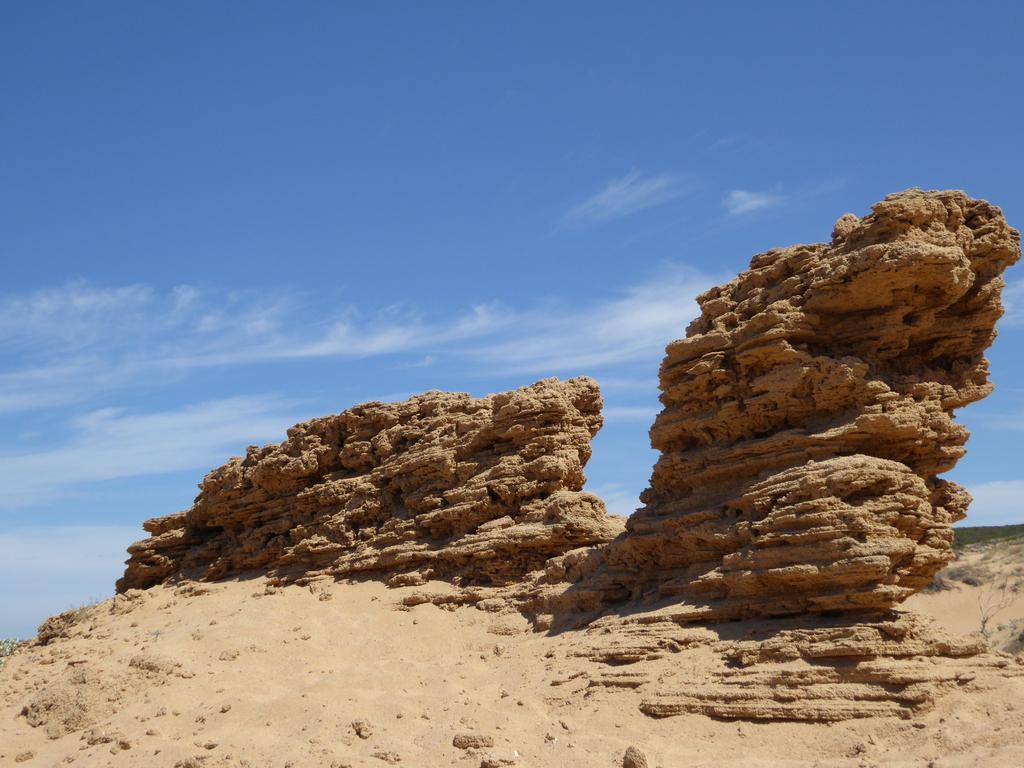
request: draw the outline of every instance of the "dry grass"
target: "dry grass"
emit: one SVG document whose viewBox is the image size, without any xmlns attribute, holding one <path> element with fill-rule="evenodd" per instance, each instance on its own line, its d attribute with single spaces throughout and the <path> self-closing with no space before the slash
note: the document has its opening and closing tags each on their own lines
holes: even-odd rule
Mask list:
<svg viewBox="0 0 1024 768">
<path fill-rule="evenodd" d="M 938 574 L 924 591 L 932 594 L 966 589 L 975 603 L 979 622 L 978 629 L 995 649 L 1018 653 L 1024 651 L 1024 618 L 1020 618 L 1020 607 L 1024 602 L 1024 538 L 1008 539 L 988 539 L 956 549 L 956 560 Z"/>
<path fill-rule="evenodd" d="M 60 614 L 46 619 L 40 626 L 37 633 L 37 640 L 44 645 L 59 637 L 67 637 L 72 628 L 89 617 L 92 610 L 97 606 L 98 602 L 93 602 L 74 607 Z"/>
<path fill-rule="evenodd" d="M 969 564 L 954 564 L 940 573 L 948 581 L 964 583 L 970 586 L 979 587 L 988 582 L 991 578 L 991 574 L 989 570 L 981 565 Z"/>
</svg>

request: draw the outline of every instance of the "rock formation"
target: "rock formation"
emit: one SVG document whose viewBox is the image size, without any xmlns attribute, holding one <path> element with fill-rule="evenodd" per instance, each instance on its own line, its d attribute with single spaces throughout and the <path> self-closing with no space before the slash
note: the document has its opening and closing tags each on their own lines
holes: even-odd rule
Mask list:
<svg viewBox="0 0 1024 768">
<path fill-rule="evenodd" d="M 441 577 L 466 585 L 500 585 L 522 580 L 528 572 L 541 569 L 547 559 L 578 546 L 610 541 L 621 529 L 621 522 L 607 515 L 601 499 L 581 491 L 592 438 L 602 425 L 600 391 L 592 379 L 578 378 L 563 382 L 551 378 L 522 389 L 478 399 L 466 395 L 432 391 L 400 403 L 369 403 L 292 427 L 282 444 L 250 448 L 244 458 L 235 458 L 206 475 L 192 509 L 144 523 L 151 537 L 132 545 L 125 575 L 118 583 L 118 591 L 147 587 L 175 576 L 215 579 L 260 568 L 283 580 L 372 573 L 400 584 Z"/>
<path fill-rule="evenodd" d="M 848 213 L 836 223 L 831 244 L 799 245 L 757 255 L 746 273 L 698 298 L 703 314 L 689 326 L 686 338 L 669 344 L 660 374 L 663 409 L 651 431 L 652 446 L 661 452 L 640 509 L 628 520 L 626 536 L 608 550 L 608 567 L 621 572 L 633 595 L 652 594 L 677 601 L 676 615 L 706 620 L 889 608 L 925 586 L 951 558 L 952 524 L 964 517 L 970 497 L 960 486 L 938 478 L 962 457 L 968 432 L 953 420 L 953 410 L 985 397 L 992 390 L 983 353 L 993 340 L 1001 308 L 1002 272 L 1020 257 L 1020 238 L 996 207 L 960 193 L 909 191 L 889 196 L 861 220 Z"/>
<path fill-rule="evenodd" d="M 592 438 L 601 425 L 601 395 L 591 379 L 547 380 L 517 391 L 481 398 L 432 391 L 397 404 L 371 403 L 291 428 L 283 444 L 251 449 L 208 475 L 191 510 L 145 523 L 152 537 L 134 545 L 119 592 L 175 578 L 216 579 L 258 569 L 276 583 L 369 573 L 398 587 L 439 579 L 450 583 L 402 596 L 402 604 L 473 604 L 494 611 L 516 608 L 532 616 L 538 629 L 589 626 L 559 639 L 561 681 L 583 679 L 591 687 L 636 689 L 644 712 L 659 717 L 688 711 L 726 718 L 824 720 L 921 712 L 944 690 L 1024 673 L 1024 666 L 987 651 L 983 642 L 950 638 L 893 607 L 925 586 L 951 558 L 952 524 L 964 516 L 971 497 L 941 476 L 964 454 L 967 433 L 952 413 L 991 392 L 984 352 L 994 339 L 1004 270 L 1020 258 L 1020 235 L 1008 226 L 998 208 L 960 193 L 911 190 L 888 197 L 862 219 L 847 213 L 836 224 L 831 243 L 775 249 L 754 257 L 749 271 L 698 298 L 703 313 L 667 351 L 660 373 L 663 409 L 650 432 L 660 456 L 639 508 L 623 527 L 596 496 L 581 491 Z M 47 636 L 60 637 L 60 623 L 47 628 Z M 689 666 L 700 679 L 676 674 Z"/>
<path fill-rule="evenodd" d="M 682 340 L 669 344 L 660 374 L 663 408 L 651 431 L 652 445 L 661 452 L 640 509 L 629 518 L 625 535 L 591 555 L 588 574 L 544 600 L 558 608 L 603 604 L 608 615 L 590 624 L 573 656 L 600 665 L 582 672 L 596 685 L 640 689 L 643 711 L 657 718 L 685 712 L 744 719 L 838 720 L 879 715 L 909 716 L 928 709 L 942 691 L 965 685 L 981 690 L 1003 677 L 1024 674 L 1020 661 L 989 652 L 982 639 L 952 639 L 918 618 L 889 609 L 926 585 L 951 558 L 952 524 L 964 516 L 971 497 L 960 487 L 940 478 L 964 453 L 967 431 L 952 420 L 953 411 L 991 392 L 984 352 L 994 339 L 1004 270 L 1020 258 L 1020 235 L 1008 226 L 998 208 L 956 192 L 909 191 L 888 197 L 863 219 L 847 214 L 837 222 L 831 243 L 772 250 L 754 258 L 749 271 L 698 298 L 703 311 Z M 675 678 L 688 649 L 714 653 L 718 669 L 696 680 Z M 606 610 L 627 601 L 628 610 Z"/>
</svg>

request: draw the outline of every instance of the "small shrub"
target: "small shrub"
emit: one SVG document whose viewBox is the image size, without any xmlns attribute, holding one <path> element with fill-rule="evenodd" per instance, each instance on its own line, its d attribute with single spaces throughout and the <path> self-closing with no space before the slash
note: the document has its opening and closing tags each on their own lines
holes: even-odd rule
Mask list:
<svg viewBox="0 0 1024 768">
<path fill-rule="evenodd" d="M 988 574 L 982 569 L 976 566 L 963 564 L 965 565 L 955 565 L 948 568 L 941 572 L 943 577 L 948 580 L 964 583 L 970 586 L 979 587 L 984 583 Z"/>
<path fill-rule="evenodd" d="M 1024 524 L 1016 525 L 992 526 L 963 526 L 954 528 L 954 548 L 960 548 L 979 543 L 1024 537 Z"/>
<path fill-rule="evenodd" d="M 8 657 L 12 656 L 17 651 L 21 645 L 22 641 L 12 638 L 0 640 L 0 668 L 2 668 Z"/>
<path fill-rule="evenodd" d="M 1019 654 L 1024 653 L 1024 620 L 1017 619 L 1009 624 L 1010 635 L 1004 647 L 1007 652 L 1015 654 Z"/>
<path fill-rule="evenodd" d="M 953 585 L 951 581 L 945 577 L 944 572 L 935 575 L 932 581 L 923 588 L 922 591 L 928 594 L 940 592 L 952 589 Z"/>
<path fill-rule="evenodd" d="M 990 628 L 990 624 L 997 614 L 1012 604 L 1019 596 L 1014 585 L 1006 577 L 986 584 L 978 596 L 978 602 L 980 613 L 980 626 L 981 632 L 987 640 L 992 640 L 994 634 Z"/>
</svg>

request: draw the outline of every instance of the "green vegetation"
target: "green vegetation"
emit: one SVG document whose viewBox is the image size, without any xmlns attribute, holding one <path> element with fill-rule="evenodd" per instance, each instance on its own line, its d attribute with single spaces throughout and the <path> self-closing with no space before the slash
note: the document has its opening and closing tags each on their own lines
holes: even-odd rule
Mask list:
<svg viewBox="0 0 1024 768">
<path fill-rule="evenodd" d="M 954 528 L 954 548 L 961 548 L 969 545 L 991 541 L 1011 539 L 1024 537 L 1024 524 L 1016 524 L 1018 525 L 959 527 Z"/>
<path fill-rule="evenodd" d="M 0 640 L 0 668 L 2 668 L 7 658 L 15 653 L 22 643 L 20 640 L 11 638 L 12 639 L 4 639 Z"/>
<path fill-rule="evenodd" d="M 998 627 L 999 631 L 1004 633 L 1008 638 L 1003 647 L 1006 652 L 1014 654 L 1024 653 L 1024 619 L 1016 619 Z"/>
</svg>

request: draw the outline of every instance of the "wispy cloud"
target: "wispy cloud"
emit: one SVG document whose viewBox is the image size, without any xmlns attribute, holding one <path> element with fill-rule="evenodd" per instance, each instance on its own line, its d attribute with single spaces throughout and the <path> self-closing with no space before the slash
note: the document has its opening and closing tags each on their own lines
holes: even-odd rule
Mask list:
<svg viewBox="0 0 1024 768">
<path fill-rule="evenodd" d="M 997 390 L 998 394 L 995 400 L 1001 405 L 994 408 L 990 405 L 972 416 L 973 423 L 995 432 L 1018 431 L 1024 431 L 1024 390 L 1011 387 L 1006 388 L 999 386 Z"/>
<path fill-rule="evenodd" d="M 0 336 L 4 341 L 4 371 L 0 373 L 0 414 L 87 402 L 102 393 L 130 387 L 156 386 L 197 369 L 328 358 L 352 359 L 391 356 L 395 366 L 442 366 L 453 361 L 487 364 L 473 366 L 474 376 L 527 372 L 587 372 L 619 363 L 646 359 L 655 364 L 668 340 L 679 337 L 698 310 L 693 298 L 713 282 L 707 275 L 681 267 L 667 267 L 651 279 L 585 305 L 554 302 L 517 307 L 482 302 L 447 317 L 426 317 L 411 308 L 391 307 L 367 313 L 351 305 L 325 317 L 293 295 L 246 292 L 206 293 L 186 285 L 163 293 L 149 287 L 102 288 L 82 283 L 0 300 Z"/>
<path fill-rule="evenodd" d="M 606 421 L 638 421 L 648 423 L 652 423 L 660 409 L 654 406 L 610 406 L 603 409 L 603 414 Z"/>
<path fill-rule="evenodd" d="M 1019 327 L 1024 325 L 1024 279 L 1009 282 L 1004 290 L 1003 299 L 1005 310 L 1005 315 L 1001 322 L 1001 326 Z"/>
<path fill-rule="evenodd" d="M 59 362 L 43 363 L 0 373 L 0 414 L 54 407 L 81 400 L 90 392 L 114 384 L 110 368 L 105 368 L 100 360 L 95 359 L 75 362 Z"/>
<path fill-rule="evenodd" d="M 737 216 L 774 207 L 784 202 L 785 198 L 781 195 L 775 193 L 747 191 L 737 189 L 729 192 L 723 201 L 722 205 L 730 215 Z"/>
<path fill-rule="evenodd" d="M 666 174 L 645 176 L 635 169 L 622 177 L 611 180 L 603 189 L 567 211 L 562 218 L 561 225 L 571 227 L 585 227 L 624 217 L 666 203 L 684 192 L 677 177 Z"/>
<path fill-rule="evenodd" d="M 1024 480 L 1008 480 L 1004 481 L 993 481 L 967 486 L 974 499 L 968 511 L 966 523 L 970 525 L 999 525 L 1024 523 Z"/>
<path fill-rule="evenodd" d="M 602 377 L 601 385 L 604 392 L 643 392 L 656 398 L 658 393 L 658 380 L 657 369 L 649 371 L 637 371 L 638 374 L 646 373 L 646 375 L 630 375 L 622 376 L 611 375 Z"/>
<path fill-rule="evenodd" d="M 312 316 L 301 297 L 282 292 L 233 291 L 224 293 L 204 292 L 192 286 L 180 286 L 161 294 L 145 285 L 109 288 L 78 281 L 60 287 L 0 299 L 0 338 L 8 354 L 41 349 L 65 360 L 67 348 L 73 348 L 79 360 L 98 347 L 105 352 L 117 349 L 130 359 L 144 358 L 191 366 L 299 357 L 336 356 L 356 357 L 388 353 L 422 346 L 425 342 L 454 340 L 475 335 L 501 321 L 495 306 L 471 306 L 465 314 L 431 325 L 414 312 L 398 306 L 385 307 L 366 317 L 353 306 L 345 306 L 323 317 Z"/>
<path fill-rule="evenodd" d="M 495 371 L 528 373 L 574 371 L 582 372 L 628 362 L 647 361 L 654 371 L 668 341 L 682 336 L 688 323 L 700 312 L 695 297 L 715 283 L 714 278 L 691 269 L 675 267 L 666 269 L 655 279 L 626 288 L 617 296 L 580 308 L 553 306 L 521 315 L 517 320 L 514 333 L 483 346 L 466 350 L 465 354 L 488 364 Z"/>
<path fill-rule="evenodd" d="M 60 287 L 37 290 L 28 294 L 10 296 L 0 299 L 0 340 L 9 351 L 19 346 L 43 342 L 77 347 L 94 343 L 98 334 L 108 332 L 115 321 L 127 319 L 150 305 L 153 299 L 153 289 L 143 285 L 133 285 L 109 288 L 94 287 L 83 281 L 76 281 Z M 123 334 L 133 330 L 129 323 L 118 329 Z"/>
<path fill-rule="evenodd" d="M 58 288 L 0 299 L 0 340 L 4 345 L 0 379 L 0 413 L 22 411 L 86 401 L 98 393 L 183 376 L 193 369 L 330 357 L 351 359 L 416 352 L 422 362 L 427 351 L 496 332 L 513 317 L 498 305 L 472 305 L 461 315 L 429 321 L 414 311 L 392 306 L 365 315 L 352 305 L 321 316 L 297 296 L 279 292 L 203 292 L 187 285 L 162 293 L 146 286 L 107 288 L 77 282 Z"/>
<path fill-rule="evenodd" d="M 0 487 L 4 488 L 0 508 L 22 507 L 51 500 L 88 483 L 106 480 L 195 469 L 204 470 L 222 463 L 227 455 L 239 455 L 248 444 L 283 439 L 286 428 L 300 419 L 295 404 L 273 396 L 252 396 L 221 399 L 170 410 L 145 413 L 131 413 L 112 408 L 99 409 L 73 419 L 66 439 L 55 447 L 29 453 L 7 452 L 0 456 Z"/>
<path fill-rule="evenodd" d="M 327 321 L 316 323 L 293 297 L 249 294 L 210 295 L 186 286 L 163 293 L 146 286 L 103 288 L 81 283 L 0 300 L 0 333 L 5 341 L 4 373 L 0 373 L 0 412 L 31 411 L 92 402 L 110 406 L 114 392 L 174 384 L 197 368 L 288 362 L 306 358 L 392 356 L 393 369 L 419 365 L 466 371 L 469 378 L 610 372 L 608 421 L 651 421 L 657 408 L 655 371 L 668 341 L 680 337 L 698 310 L 694 298 L 714 280 L 686 267 L 666 266 L 647 280 L 588 303 L 549 302 L 516 308 L 479 304 L 445 318 L 424 318 L 411 310 L 392 307 L 367 315 L 349 306 Z M 285 429 L 305 416 L 293 401 L 267 395 L 226 398 L 146 410 L 100 407 L 68 416 L 63 425 L 49 423 L 46 447 L 27 449 L 18 438 L 0 442 L 0 509 L 13 509 L 83 495 L 90 483 L 187 470 L 204 470 L 243 450 L 247 444 L 282 438 Z M 643 378 L 622 377 L 621 364 L 651 373 Z"/>
<path fill-rule="evenodd" d="M 25 527 L 8 529 L 0 533 L 0 583 L 14 586 L 0 590 L 0 637 L 27 638 L 35 634 L 36 628 L 46 617 L 85 603 L 112 595 L 115 580 L 122 574 L 127 545 L 143 536 L 141 529 L 124 526 L 77 526 Z"/>
<path fill-rule="evenodd" d="M 587 486 L 587 490 L 599 496 L 605 503 L 607 511 L 611 514 L 623 517 L 627 517 L 640 507 L 639 494 L 630 492 L 619 483 L 606 483 L 592 488 Z"/>
</svg>

